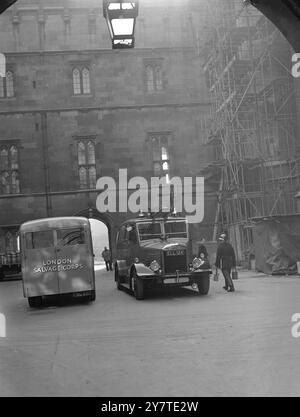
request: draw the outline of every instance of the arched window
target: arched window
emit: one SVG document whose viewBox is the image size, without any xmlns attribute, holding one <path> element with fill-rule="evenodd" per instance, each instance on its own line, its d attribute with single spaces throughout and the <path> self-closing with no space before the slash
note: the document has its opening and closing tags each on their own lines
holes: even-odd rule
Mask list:
<svg viewBox="0 0 300 417">
<path fill-rule="evenodd" d="M 14 95 L 14 85 L 13 72 L 11 71 L 7 71 L 5 77 L 1 77 L 0 75 L 0 97 L 4 98 L 7 97 L 13 97 Z"/>
<path fill-rule="evenodd" d="M 153 166 L 154 176 L 160 176 L 161 174 L 161 166 L 160 162 L 154 162 Z"/>
<path fill-rule="evenodd" d="M 95 144 L 91 141 L 89 141 L 87 145 L 88 162 L 88 164 L 90 164 L 94 165 L 95 163 Z"/>
<path fill-rule="evenodd" d="M 20 237 L 19 232 L 16 232 L 15 235 L 16 244 L 16 248 L 17 252 L 20 252 Z"/>
<path fill-rule="evenodd" d="M 164 144 L 161 149 L 161 155 L 162 167 L 163 175 L 165 175 L 168 179 L 169 177 L 169 156 L 168 151 L 166 146 Z M 164 140 L 163 141 L 164 143 Z"/>
<path fill-rule="evenodd" d="M 153 70 L 152 66 L 148 65 L 147 67 L 146 65 L 146 81 L 147 91 L 154 91 L 154 77 Z"/>
<path fill-rule="evenodd" d="M 73 69 L 73 91 L 75 95 L 80 94 L 81 94 L 81 77 L 80 72 L 78 68 L 74 68 L 76 69 Z"/>
<path fill-rule="evenodd" d="M 170 171 L 170 162 L 168 146 L 169 141 L 168 139 L 168 135 L 164 134 L 157 134 L 153 135 L 150 135 L 151 144 L 152 148 L 153 162 L 153 172 L 155 176 L 165 176 L 168 182 Z"/>
<path fill-rule="evenodd" d="M 156 90 L 161 91 L 163 87 L 162 78 L 162 70 L 160 66 L 156 66 L 158 67 L 155 67 L 155 80 Z"/>
<path fill-rule="evenodd" d="M 79 176 L 80 188 L 86 189 L 87 187 L 87 171 L 85 167 L 80 167 L 79 170 Z"/>
<path fill-rule="evenodd" d="M 89 69 L 85 68 L 82 71 L 82 78 L 83 94 L 90 94 L 91 90 L 90 89 L 90 74 Z"/>
<path fill-rule="evenodd" d="M 146 77 L 146 90 L 149 92 L 159 91 L 163 90 L 163 81 L 162 66 L 155 62 L 150 64 L 146 65 L 145 69 Z"/>
<path fill-rule="evenodd" d="M 10 192 L 10 177 L 8 172 L 6 171 L 5 171 L 1 173 L 1 190 L 2 194 L 9 194 Z"/>
<path fill-rule="evenodd" d="M 90 70 L 86 67 L 82 68 L 74 68 L 73 71 L 73 89 L 74 95 L 78 95 L 89 94 L 91 93 L 90 76 Z"/>
<path fill-rule="evenodd" d="M 161 153 L 162 159 L 163 161 L 167 161 L 169 159 L 168 154 L 167 148 L 164 145 L 161 149 Z"/>
<path fill-rule="evenodd" d="M 92 140 L 84 138 L 78 142 L 77 146 L 78 150 L 78 164 L 79 182 L 80 188 L 95 188 L 96 184 L 96 163 L 95 146 L 95 142 Z"/>
<path fill-rule="evenodd" d="M 8 231 L 5 236 L 5 240 L 6 252 L 13 252 L 14 250 L 14 238 L 11 232 Z"/>
<path fill-rule="evenodd" d="M 82 142 L 78 142 L 78 164 L 81 165 L 85 165 L 86 163 L 86 148 L 84 143 Z"/>
<path fill-rule="evenodd" d="M 168 172 L 169 170 L 169 163 L 167 162 L 163 162 L 162 164 L 162 168 L 164 172 Z"/>
<path fill-rule="evenodd" d="M 11 169 L 15 170 L 18 169 L 18 150 L 16 146 L 12 146 L 10 149 L 10 155 L 11 165 Z"/>
<path fill-rule="evenodd" d="M 95 188 L 96 186 L 96 168 L 94 166 L 90 166 L 92 167 L 89 167 L 89 187 L 91 188 Z"/>
<path fill-rule="evenodd" d="M 18 172 L 14 171 L 13 171 L 11 175 L 11 192 L 14 194 L 18 194 L 20 192 L 19 181 Z"/>
<path fill-rule="evenodd" d="M 160 146 L 159 139 L 155 138 L 153 138 L 152 141 L 153 158 L 154 161 L 160 161 Z"/>
<path fill-rule="evenodd" d="M 6 76 L 6 96 L 9 97 L 13 97 L 14 95 L 14 86 L 13 73 L 11 71 L 7 71 Z"/>
<path fill-rule="evenodd" d="M 0 96 L 1 98 L 5 97 L 4 82 L 4 78 L 0 76 Z"/>
<path fill-rule="evenodd" d="M 1 178 L 0 185 L 0 193 L 4 194 L 15 193 L 13 194 L 20 193 L 19 174 L 18 169 L 19 171 L 19 167 L 18 158 L 19 160 L 18 149 L 16 145 L 11 146 L 0 148 L 0 174 Z"/>
<path fill-rule="evenodd" d="M 8 162 L 8 152 L 6 148 L 3 148 L 0 152 L 0 170 L 7 170 L 8 168 L 9 163 Z"/>
</svg>

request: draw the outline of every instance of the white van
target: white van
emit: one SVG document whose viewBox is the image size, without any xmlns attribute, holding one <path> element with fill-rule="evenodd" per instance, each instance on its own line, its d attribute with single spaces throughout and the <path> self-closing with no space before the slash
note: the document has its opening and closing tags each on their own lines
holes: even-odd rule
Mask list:
<svg viewBox="0 0 300 417">
<path fill-rule="evenodd" d="M 40 307 L 44 297 L 61 294 L 70 294 L 74 297 L 82 297 L 87 298 L 91 301 L 95 301 L 95 288 L 94 257 L 89 219 L 81 217 L 58 217 L 35 220 L 27 222 L 21 225 L 20 230 L 21 256 L 22 276 L 24 297 L 28 298 L 29 306 L 34 307 Z"/>
</svg>

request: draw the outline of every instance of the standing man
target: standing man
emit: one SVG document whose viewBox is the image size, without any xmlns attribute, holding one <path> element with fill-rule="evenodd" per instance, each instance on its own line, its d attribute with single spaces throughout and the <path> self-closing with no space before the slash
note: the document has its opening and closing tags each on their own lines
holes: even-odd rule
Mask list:
<svg viewBox="0 0 300 417">
<path fill-rule="evenodd" d="M 103 252 L 102 251 L 102 256 L 105 262 L 107 271 L 112 271 L 112 262 L 110 250 L 105 246 Z"/>
<path fill-rule="evenodd" d="M 231 269 L 236 267 L 236 259 L 234 250 L 232 246 L 228 241 L 228 238 L 226 234 L 221 234 L 219 239 L 221 243 L 219 245 L 217 251 L 215 266 L 221 269 L 225 280 L 225 284 L 224 289 L 229 292 L 233 292 L 235 291 L 233 283 L 231 276 Z"/>
</svg>

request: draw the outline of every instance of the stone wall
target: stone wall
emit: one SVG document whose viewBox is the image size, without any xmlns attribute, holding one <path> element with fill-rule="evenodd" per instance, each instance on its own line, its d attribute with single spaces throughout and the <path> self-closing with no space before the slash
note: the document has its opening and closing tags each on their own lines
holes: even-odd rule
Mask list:
<svg viewBox="0 0 300 417">
<path fill-rule="evenodd" d="M 174 0 L 170 9 L 164 2 L 144 0 L 141 4 L 136 33 L 136 47 L 132 50 L 120 51 L 112 50 L 105 21 L 98 1 L 92 0 L 78 1 L 74 0 L 54 1 L 20 0 L 0 17 L 0 51 L 5 53 L 8 68 L 14 75 L 14 97 L 0 98 L 0 142 L 17 143 L 19 148 L 20 195 L 0 195 L 0 230 L 9 230 L 28 220 L 42 217 L 79 214 L 89 215 L 89 208 L 93 208 L 93 216 L 107 223 L 113 241 L 119 224 L 132 213 L 110 215 L 98 213 L 95 208 L 97 193 L 93 190 L 79 191 L 76 139 L 83 137 L 93 137 L 96 143 L 96 160 L 97 178 L 104 176 L 117 177 L 119 168 L 127 168 L 129 177 L 138 175 L 150 178 L 153 174 L 153 166 L 147 143 L 149 133 L 168 133 L 170 140 L 170 158 L 171 176 L 197 176 L 205 165 L 202 146 L 206 142 L 209 131 L 207 124 L 210 107 L 209 96 L 202 71 L 202 61 L 195 48 L 193 28 L 187 6 L 189 0 Z M 85 66 L 90 69 L 91 94 L 76 96 L 73 91 L 72 69 L 77 66 Z M 163 86 L 161 91 L 147 92 L 145 78 L 146 64 L 157 62 L 162 66 Z M 208 189 L 205 205 L 204 234 L 207 239 L 211 238 L 216 196 Z M 192 226 L 192 237 L 197 240 L 203 233 L 202 225 Z"/>
</svg>

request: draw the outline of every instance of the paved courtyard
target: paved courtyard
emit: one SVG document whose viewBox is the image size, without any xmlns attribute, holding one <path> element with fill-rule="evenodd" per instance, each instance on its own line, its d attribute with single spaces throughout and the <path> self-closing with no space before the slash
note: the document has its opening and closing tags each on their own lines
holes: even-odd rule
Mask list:
<svg viewBox="0 0 300 417">
<path fill-rule="evenodd" d="M 274 277 L 241 270 L 235 293 L 227 293 L 222 289 L 223 281 L 212 282 L 209 296 L 201 296 L 189 289 L 176 289 L 152 292 L 146 300 L 136 301 L 127 291 L 117 291 L 113 278 L 113 273 L 99 269 L 96 276 L 97 290 L 96 302 L 89 304 L 76 303 L 57 306 L 53 304 L 38 310 L 30 309 L 22 294 L 21 281 L 8 281 L 0 283 L 0 312 L 6 316 L 7 333 L 6 338 L 0 338 L 0 396 L 7 396 L 207 396 L 300 395 L 300 339 L 292 337 L 292 315 L 300 311 L 300 276 Z"/>
</svg>

